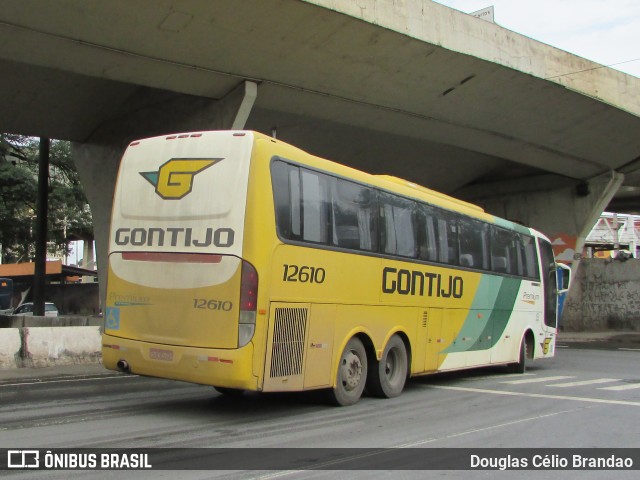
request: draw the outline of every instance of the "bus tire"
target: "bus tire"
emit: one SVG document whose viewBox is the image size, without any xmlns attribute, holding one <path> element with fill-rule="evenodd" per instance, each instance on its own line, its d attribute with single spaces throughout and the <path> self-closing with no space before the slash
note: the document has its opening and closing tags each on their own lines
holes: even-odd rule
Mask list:
<svg viewBox="0 0 640 480">
<path fill-rule="evenodd" d="M 394 335 L 390 339 L 385 348 L 380 361 L 375 363 L 377 368 L 371 368 L 367 384 L 368 390 L 373 396 L 384 398 L 391 398 L 399 396 L 402 392 L 406 382 L 408 370 L 408 359 L 406 347 L 403 341 L 398 335 Z"/>
<path fill-rule="evenodd" d="M 367 373 L 367 358 L 366 351 L 360 339 L 353 337 L 349 341 L 342 352 L 338 366 L 335 386 L 331 392 L 332 401 L 337 405 L 342 406 L 346 406 L 354 404 L 359 400 L 362 394 L 366 383 Z"/>
<path fill-rule="evenodd" d="M 521 342 L 520 349 L 519 358 L 518 362 L 510 365 L 508 369 L 510 373 L 519 373 L 521 374 L 526 372 L 526 368 L 527 348 L 527 341 L 526 337 L 523 337 Z"/>
</svg>

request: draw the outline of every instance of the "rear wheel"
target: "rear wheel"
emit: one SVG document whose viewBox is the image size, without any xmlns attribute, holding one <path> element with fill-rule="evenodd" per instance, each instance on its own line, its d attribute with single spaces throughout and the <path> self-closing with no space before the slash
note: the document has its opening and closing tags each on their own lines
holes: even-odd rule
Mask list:
<svg viewBox="0 0 640 480">
<path fill-rule="evenodd" d="M 398 335 L 394 335 L 390 339 L 385 348 L 380 361 L 375 363 L 377 368 L 371 368 L 369 375 L 367 386 L 372 395 L 389 398 L 395 397 L 400 395 L 404 387 L 406 381 L 408 369 L 408 360 L 407 351 L 404 342 Z"/>
<path fill-rule="evenodd" d="M 352 337 L 345 347 L 340 359 L 337 371 L 336 384 L 332 391 L 332 399 L 337 405 L 344 406 L 355 404 L 360 399 L 366 383 L 367 373 L 367 358 L 365 349 L 361 341 L 357 337 Z"/>
</svg>

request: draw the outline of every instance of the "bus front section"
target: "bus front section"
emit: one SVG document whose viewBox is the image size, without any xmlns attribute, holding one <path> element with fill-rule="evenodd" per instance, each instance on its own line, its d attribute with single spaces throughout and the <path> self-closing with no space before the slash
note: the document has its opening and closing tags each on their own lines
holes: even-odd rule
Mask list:
<svg viewBox="0 0 640 480">
<path fill-rule="evenodd" d="M 103 342 L 103 361 L 106 368 L 144 375 L 238 389 L 257 389 L 257 378 L 253 373 L 253 336 L 255 328 L 258 276 L 252 264 L 242 258 L 243 233 L 249 171 L 253 137 L 249 132 L 204 132 L 151 138 L 131 143 L 123 156 L 114 197 L 109 250 L 109 261 Z"/>
</svg>

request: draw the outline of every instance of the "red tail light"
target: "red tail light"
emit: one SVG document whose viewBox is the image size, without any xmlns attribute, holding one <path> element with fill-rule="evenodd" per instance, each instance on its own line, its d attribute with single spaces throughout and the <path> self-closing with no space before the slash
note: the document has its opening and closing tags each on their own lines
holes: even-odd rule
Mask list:
<svg viewBox="0 0 640 480">
<path fill-rule="evenodd" d="M 241 287 L 240 302 L 240 310 L 243 311 L 255 312 L 257 308 L 258 278 L 257 270 L 249 263 L 243 260 L 242 265 Z"/>
</svg>

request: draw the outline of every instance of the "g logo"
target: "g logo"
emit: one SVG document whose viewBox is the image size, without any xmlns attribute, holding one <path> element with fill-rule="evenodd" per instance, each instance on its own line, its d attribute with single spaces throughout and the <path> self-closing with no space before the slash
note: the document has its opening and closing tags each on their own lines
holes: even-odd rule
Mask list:
<svg viewBox="0 0 640 480">
<path fill-rule="evenodd" d="M 183 198 L 192 191 L 194 176 L 199 173 L 222 160 L 222 158 L 206 159 L 196 159 L 186 158 L 182 159 L 171 159 L 161 166 L 157 172 L 138 172 L 155 187 L 155 191 L 161 198 L 166 199 L 174 200 Z"/>
</svg>

